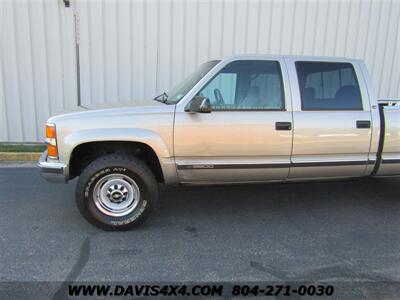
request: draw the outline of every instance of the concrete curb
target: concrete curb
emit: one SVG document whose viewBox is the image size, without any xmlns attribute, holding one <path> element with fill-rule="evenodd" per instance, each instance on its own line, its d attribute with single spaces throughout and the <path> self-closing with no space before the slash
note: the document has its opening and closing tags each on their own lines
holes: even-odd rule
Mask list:
<svg viewBox="0 0 400 300">
<path fill-rule="evenodd" d="M 42 153 L 34 152 L 0 152 L 0 161 L 37 161 L 39 158 L 41 154 Z"/>
</svg>

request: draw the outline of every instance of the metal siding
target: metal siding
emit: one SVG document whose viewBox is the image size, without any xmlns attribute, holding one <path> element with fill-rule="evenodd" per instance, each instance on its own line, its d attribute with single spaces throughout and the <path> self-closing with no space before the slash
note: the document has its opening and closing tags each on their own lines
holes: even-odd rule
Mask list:
<svg viewBox="0 0 400 300">
<path fill-rule="evenodd" d="M 13 3 L 9 2 L 4 4 L 3 5 L 3 19 L 2 17 L 3 24 L 9 24 L 9 26 L 4 26 L 2 38 L 2 51 L 1 51 L 3 82 L 5 99 L 5 103 L 8 125 L 10 139 L 20 140 L 24 139 L 23 125 L 20 94 L 20 84 L 18 71 L 16 43 L 16 29 Z"/>
<path fill-rule="evenodd" d="M 0 59 L 0 129 L 1 127 L 0 134 L 0 140 L 9 140 L 8 134 L 7 113 L 6 109 L 7 111 L 5 100 L 3 80 L 3 74 L 2 69 L 3 71 L 2 63 L 2 59 Z M 2 16 L 2 11 L 0 11 L 0 16 Z"/>
<path fill-rule="evenodd" d="M 34 1 L 21 0 L 17 1 L 1 1 L 0 6 L 1 47 L 0 98 L 0 141 L 44 141 L 44 123 L 50 115 L 71 109 L 76 103 L 76 71 L 73 18 L 72 11 L 65 11 L 61 1 Z"/>
<path fill-rule="evenodd" d="M 147 11 L 145 2 L 131 2 L 130 5 L 131 21 L 130 25 L 131 31 L 130 37 L 131 49 L 131 64 L 130 66 L 132 77 L 130 81 L 130 96 L 129 100 L 134 99 L 145 99 L 146 81 L 145 82 L 147 66 L 146 65 L 147 41 L 146 28 L 146 18 L 145 16 Z"/>
<path fill-rule="evenodd" d="M 80 38 L 79 44 L 81 100 L 83 106 L 93 107 L 123 103 L 144 104 L 151 98 L 174 85 L 204 61 L 234 54 L 251 53 L 322 55 L 346 56 L 364 59 L 370 71 L 380 97 L 400 97 L 399 51 L 400 47 L 400 0 L 373 1 L 351 0 L 347 1 L 329 0 L 280 1 L 276 0 L 194 0 L 188 1 L 178 0 L 94 1 L 74 0 L 70 8 L 65 8 L 61 0 L 19 1 L 9 1 L 0 2 L 1 29 L 0 96 L 0 141 L 43 141 L 43 123 L 52 114 L 73 110 L 78 101 L 74 16 L 74 11 L 78 15 Z"/>
<path fill-rule="evenodd" d="M 117 98 L 119 102 L 126 102 L 130 101 L 131 97 L 132 68 L 131 67 L 132 63 L 131 48 L 132 43 L 131 40 L 131 29 L 132 31 L 130 12 L 130 6 L 129 2 L 121 2 L 117 3 L 116 12 L 116 18 L 120 21 L 116 25 L 116 38 L 119 45 L 118 50 L 117 61 L 118 71 L 117 76 L 118 80 L 117 91 L 118 98 Z M 126 60 L 121 60 L 122 57 L 126 57 Z"/>
</svg>

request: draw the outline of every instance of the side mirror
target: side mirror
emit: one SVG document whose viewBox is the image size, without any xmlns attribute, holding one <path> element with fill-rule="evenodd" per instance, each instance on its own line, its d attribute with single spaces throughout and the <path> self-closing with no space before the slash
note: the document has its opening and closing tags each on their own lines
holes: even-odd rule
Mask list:
<svg viewBox="0 0 400 300">
<path fill-rule="evenodd" d="M 195 96 L 188 104 L 185 108 L 186 113 L 187 112 L 206 113 L 211 113 L 212 110 L 210 101 L 209 99 L 202 96 Z"/>
</svg>

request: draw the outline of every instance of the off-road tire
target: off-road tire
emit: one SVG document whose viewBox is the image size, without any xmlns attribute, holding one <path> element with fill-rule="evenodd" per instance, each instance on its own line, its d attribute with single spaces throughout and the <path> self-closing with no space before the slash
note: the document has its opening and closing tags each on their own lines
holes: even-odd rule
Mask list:
<svg viewBox="0 0 400 300">
<path fill-rule="evenodd" d="M 158 184 L 152 172 L 144 162 L 134 156 L 113 154 L 104 156 L 97 159 L 92 162 L 84 169 L 79 178 L 76 188 L 76 201 L 79 211 L 86 220 L 93 225 L 104 230 L 111 231 L 117 231 L 128 230 L 141 224 L 147 219 L 158 197 Z M 124 216 L 111 216 L 104 213 L 96 206 L 93 194 L 96 183 L 111 174 L 122 174 L 133 180 L 139 188 L 140 196 L 137 206 L 132 212 Z"/>
</svg>

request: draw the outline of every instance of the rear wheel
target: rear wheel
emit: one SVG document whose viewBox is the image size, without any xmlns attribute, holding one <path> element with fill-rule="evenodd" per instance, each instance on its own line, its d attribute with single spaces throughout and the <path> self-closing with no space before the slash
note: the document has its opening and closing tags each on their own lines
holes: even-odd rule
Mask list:
<svg viewBox="0 0 400 300">
<path fill-rule="evenodd" d="M 128 230 L 144 222 L 148 216 L 158 196 L 158 185 L 153 174 L 146 164 L 135 157 L 124 155 L 109 155 L 98 158 L 88 165 L 81 174 L 76 189 L 76 199 L 79 210 L 84 217 L 92 224 L 104 230 Z"/>
</svg>

